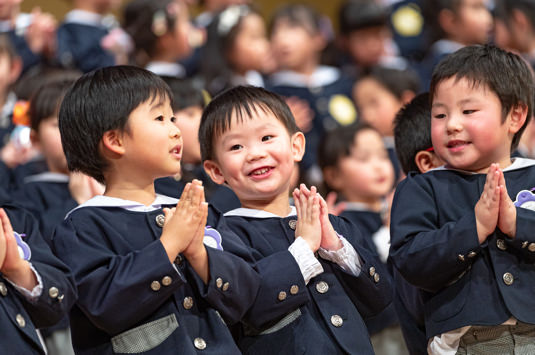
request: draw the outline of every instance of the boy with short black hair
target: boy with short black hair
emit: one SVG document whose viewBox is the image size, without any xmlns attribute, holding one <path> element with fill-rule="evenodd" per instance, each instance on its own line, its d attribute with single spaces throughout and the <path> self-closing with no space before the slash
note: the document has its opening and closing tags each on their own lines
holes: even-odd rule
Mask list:
<svg viewBox="0 0 535 355">
<path fill-rule="evenodd" d="M 326 204 L 313 187 L 309 190 L 303 185 L 293 192 L 295 207 L 289 206 L 290 180 L 295 165 L 303 156 L 305 143 L 303 134 L 299 131 L 289 108 L 281 97 L 262 88 L 248 87 L 235 87 L 214 98 L 204 111 L 199 132 L 204 167 L 215 182 L 229 185 L 241 201 L 242 208 L 229 211 L 225 215 L 228 224 L 251 249 L 262 280 L 258 296 L 237 334 L 237 343 L 244 354 L 302 353 L 333 354 L 337 353 L 372 354 L 373 351 L 363 319 L 375 315 L 391 302 L 391 290 L 381 264 L 367 246 L 358 229 L 347 221 L 328 214 Z"/>
<path fill-rule="evenodd" d="M 531 191 L 535 175 L 535 161 L 517 158 L 512 160 L 511 156 L 532 113 L 534 91 L 532 74 L 527 64 L 518 56 L 489 45 L 462 48 L 441 62 L 434 71 L 431 84 L 431 135 L 435 153 L 446 162 L 445 166 L 419 175 L 410 174 L 397 188 L 392 210 L 391 229 L 392 242 L 390 254 L 395 266 L 407 281 L 420 288 L 424 302 L 429 354 L 460 353 L 533 353 L 535 349 L 535 305 L 532 285 L 535 279 L 533 226 L 535 222 L 535 213 L 529 209 L 534 197 Z"/>
<path fill-rule="evenodd" d="M 54 252 L 71 267 L 82 295 L 70 314 L 74 351 L 99 354 L 112 352 L 123 353 L 146 352 L 152 354 L 170 353 L 195 354 L 200 350 L 209 353 L 240 354 L 222 317 L 230 324 L 240 321 L 258 292 L 258 276 L 246 261 L 251 259 L 249 251 L 226 226 L 219 212 L 205 203 L 202 184 L 196 180 L 186 185 L 179 201 L 154 192 L 155 178 L 179 174 L 182 151 L 182 140 L 171 106 L 173 95 L 163 80 L 151 72 L 131 66 L 113 66 L 82 75 L 65 97 L 60 108 L 59 123 L 62 141 L 70 170 L 82 172 L 107 185 L 104 195 L 95 197 L 73 210 L 56 230 L 53 240 Z"/>
</svg>

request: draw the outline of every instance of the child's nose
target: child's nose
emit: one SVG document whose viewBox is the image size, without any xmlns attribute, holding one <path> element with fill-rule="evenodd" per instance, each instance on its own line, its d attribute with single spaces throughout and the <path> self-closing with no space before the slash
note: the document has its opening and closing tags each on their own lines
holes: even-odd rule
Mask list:
<svg viewBox="0 0 535 355">
<path fill-rule="evenodd" d="M 446 124 L 446 128 L 449 134 L 450 133 L 451 133 L 459 131 L 462 129 L 462 123 L 460 117 L 457 115 L 450 115 L 447 120 Z"/>
<path fill-rule="evenodd" d="M 254 146 L 250 146 L 248 150 L 248 160 L 252 161 L 260 159 L 266 156 L 266 153 L 264 148 L 263 150 L 260 146 L 256 145 L 252 145 Z"/>
<path fill-rule="evenodd" d="M 177 125 L 175 123 L 172 123 L 171 127 L 170 125 L 170 135 L 171 137 L 175 137 L 180 138 L 181 136 L 181 132 Z"/>
</svg>

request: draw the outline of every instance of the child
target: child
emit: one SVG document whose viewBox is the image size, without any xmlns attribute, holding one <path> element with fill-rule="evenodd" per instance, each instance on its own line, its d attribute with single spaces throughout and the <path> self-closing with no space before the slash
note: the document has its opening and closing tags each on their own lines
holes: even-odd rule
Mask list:
<svg viewBox="0 0 535 355">
<path fill-rule="evenodd" d="M 0 270 L 0 300 L 2 336 L 3 340 L 0 344 L 0 351 L 4 354 L 46 354 L 46 349 L 37 328 L 48 327 L 61 319 L 68 311 L 76 299 L 76 290 L 74 280 L 68 268 L 57 258 L 53 255 L 48 246 L 41 237 L 36 221 L 29 214 L 12 203 L 2 194 L 0 198 Z"/>
<path fill-rule="evenodd" d="M 165 195 L 178 198 L 182 192 L 185 185 L 195 179 L 202 180 L 207 201 L 219 210 L 223 212 L 240 207 L 239 201 L 233 192 L 227 187 L 216 184 L 208 177 L 203 168 L 201 162 L 200 144 L 198 140 L 198 130 L 203 110 L 209 100 L 208 95 L 206 92 L 195 87 L 192 80 L 171 78 L 170 76 L 164 79 L 169 86 L 174 96 L 172 106 L 178 128 L 180 129 L 183 139 L 183 153 L 181 161 L 181 172 L 178 176 L 160 178 L 155 181 L 156 192 Z"/>
<path fill-rule="evenodd" d="M 419 81 L 417 75 L 409 70 L 401 70 L 382 67 L 375 67 L 367 74 L 362 76 L 355 84 L 353 88 L 353 97 L 360 114 L 360 119 L 374 128 L 382 135 L 396 174 L 396 183 L 401 175 L 399 164 L 395 155 L 393 136 L 393 122 L 397 113 L 402 106 L 410 101 L 419 90 Z"/>
<path fill-rule="evenodd" d="M 340 69 L 333 67 L 320 65 L 321 54 L 327 43 L 327 38 L 323 31 L 324 19 L 313 9 L 307 5 L 297 4 L 290 4 L 279 9 L 272 17 L 270 33 L 273 51 L 279 70 L 270 76 L 266 87 L 275 92 L 288 98 L 297 97 L 306 103 L 311 110 L 312 124 L 305 130 L 306 140 L 306 152 L 300 167 L 303 179 L 316 184 L 321 183 L 321 174 L 317 165 L 317 150 L 320 139 L 326 132 L 340 125 L 344 126 L 355 122 L 357 115 L 351 96 L 352 79 L 342 76 Z"/>
<path fill-rule="evenodd" d="M 182 151 L 181 134 L 175 123 L 171 106 L 172 94 L 161 78 L 144 69 L 128 66 L 115 66 L 97 70 L 81 77 L 66 95 L 60 108 L 59 121 L 62 142 L 70 170 L 82 172 L 107 185 L 104 195 L 93 198 L 72 211 L 55 231 L 53 243 L 55 253 L 72 268 L 81 296 L 70 314 L 73 345 L 76 352 L 95 353 L 139 353 L 157 354 L 168 353 L 193 354 L 201 350 L 208 353 L 239 354 L 238 350 L 223 319 L 231 325 L 241 319 L 258 292 L 258 275 L 246 262 L 252 257 L 239 239 L 225 227 L 222 217 L 204 202 L 203 188 L 199 180 L 187 184 L 178 203 L 176 199 L 154 193 L 155 178 L 179 174 Z M 204 247 L 203 238 L 211 247 Z"/>
<path fill-rule="evenodd" d="M 433 69 L 444 57 L 464 46 L 476 44 L 484 44 L 488 42 L 493 28 L 493 23 L 491 13 L 489 9 L 489 0 L 443 0 L 439 1 L 426 1 L 423 5 L 424 17 L 430 19 L 431 31 L 430 37 L 431 45 L 427 54 L 422 63 L 417 67 L 421 76 L 422 83 L 425 89 L 428 89 Z"/>
<path fill-rule="evenodd" d="M 347 219 L 360 227 L 364 237 L 368 239 L 374 250 L 386 266 L 390 241 L 387 222 L 385 216 L 389 211 L 387 196 L 391 193 L 394 182 L 394 170 L 381 136 L 375 129 L 368 125 L 360 123 L 352 126 L 338 128 L 330 132 L 321 142 L 318 158 L 327 189 L 336 192 L 344 204 L 345 208 L 339 215 Z M 372 319 L 365 321 L 371 336 L 371 340 L 376 354 L 402 354 L 407 352 L 392 303 L 388 308 Z"/>
<path fill-rule="evenodd" d="M 395 266 L 406 280 L 420 288 L 424 302 L 429 354 L 460 353 L 535 353 L 535 308 L 532 285 L 534 281 L 533 251 L 535 247 L 532 230 L 535 220 L 535 213 L 528 209 L 534 195 L 530 192 L 535 176 L 534 161 L 517 158 L 512 161 L 511 156 L 532 113 L 533 97 L 533 77 L 526 63 L 518 56 L 492 46 L 470 46 L 459 50 L 440 63 L 434 71 L 431 83 L 431 135 L 435 153 L 447 163 L 444 167 L 418 175 L 409 175 L 397 188 L 391 215 L 391 257 Z"/>
<path fill-rule="evenodd" d="M 259 294 L 237 334 L 238 345 L 245 354 L 303 353 L 314 354 L 352 353 L 369 354 L 373 352 L 363 320 L 383 309 L 390 301 L 390 287 L 380 264 L 366 247 L 358 229 L 341 219 L 328 215 L 326 203 L 319 197 L 314 186 L 310 191 L 303 185 L 294 191 L 295 210 L 289 203 L 290 178 L 295 164 L 302 158 L 305 144 L 303 134 L 299 132 L 289 108 L 281 97 L 262 88 L 248 87 L 235 87 L 213 99 L 204 111 L 199 132 L 204 167 L 215 182 L 229 184 L 240 200 L 242 208 L 225 213 L 228 224 L 252 250 L 262 281 Z"/>
<path fill-rule="evenodd" d="M 349 0 L 342 3 L 339 9 L 339 13 L 340 37 L 344 51 L 349 55 L 351 64 L 344 67 L 346 72 L 356 78 L 376 65 L 382 65 L 400 68 L 406 67 L 406 61 L 397 56 L 391 33 L 388 25 L 389 13 L 388 8 L 374 0 Z"/>
<path fill-rule="evenodd" d="M 216 15 L 207 28 L 207 41 L 201 53 L 202 60 L 201 62 L 202 74 L 206 81 L 206 87 L 211 94 L 215 95 L 227 88 L 238 85 L 245 85 L 264 86 L 264 75 L 275 70 L 275 63 L 271 54 L 269 42 L 267 38 L 264 20 L 254 8 L 246 5 L 235 5 L 228 7 Z"/>
<path fill-rule="evenodd" d="M 148 70 L 163 77 L 182 78 L 186 76 L 185 70 L 177 61 L 188 56 L 192 49 L 189 41 L 192 31 L 189 19 L 189 11 L 184 1 L 168 0 L 134 0 L 127 4 L 124 10 L 124 28 L 132 38 L 135 46 L 134 55 L 134 62 L 139 66 L 144 67 Z"/>
<path fill-rule="evenodd" d="M 125 64 L 125 59 L 131 47 L 130 38 L 121 30 L 115 17 L 109 13 L 121 3 L 117 0 L 73 0 L 73 9 L 66 14 L 57 31 L 57 58 L 60 64 L 67 68 L 80 70 L 85 73 L 94 69 L 117 64 Z"/>
<path fill-rule="evenodd" d="M 431 110 L 429 100 L 429 94 L 425 92 L 417 96 L 399 111 L 394 122 L 394 132 L 396 153 L 405 175 L 419 173 L 423 173 L 443 165 L 443 161 L 434 153 L 431 138 Z M 394 299 L 394 304 L 401 328 L 410 354 L 427 354 L 427 343 L 425 330 L 424 307 L 422 296 L 418 288 L 410 284 L 393 268 L 393 277 L 396 288 Z"/>
</svg>

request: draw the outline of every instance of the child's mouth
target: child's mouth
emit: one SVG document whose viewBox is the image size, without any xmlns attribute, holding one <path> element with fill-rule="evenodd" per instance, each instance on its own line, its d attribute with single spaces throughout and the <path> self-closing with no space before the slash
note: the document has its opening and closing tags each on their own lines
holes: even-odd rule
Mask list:
<svg viewBox="0 0 535 355">
<path fill-rule="evenodd" d="M 447 148 L 452 151 L 458 151 L 463 149 L 463 148 L 469 144 L 469 142 L 461 140 L 451 140 L 453 141 L 449 141 L 447 145 Z"/>
<path fill-rule="evenodd" d="M 273 169 L 270 167 L 262 167 L 252 171 L 249 175 L 249 176 L 258 177 L 262 177 L 268 174 Z"/>
</svg>

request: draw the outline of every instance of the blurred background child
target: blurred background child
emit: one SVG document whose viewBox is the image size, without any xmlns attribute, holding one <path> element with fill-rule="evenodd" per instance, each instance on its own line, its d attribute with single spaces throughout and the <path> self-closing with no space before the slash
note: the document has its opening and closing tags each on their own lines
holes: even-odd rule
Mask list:
<svg viewBox="0 0 535 355">
<path fill-rule="evenodd" d="M 130 40 L 120 28 L 118 22 L 111 12 L 117 9 L 121 2 L 120 0 L 72 0 L 73 9 L 66 14 L 57 31 L 57 58 L 60 64 L 66 68 L 77 69 L 86 72 L 106 66 L 118 64 L 125 64 L 127 53 L 131 48 Z"/>
<path fill-rule="evenodd" d="M 127 4 L 124 10 L 124 22 L 123 27 L 132 38 L 135 45 L 133 62 L 137 65 L 145 68 L 162 77 L 184 78 L 186 74 L 184 67 L 177 62 L 189 55 L 192 50 L 188 37 L 191 33 L 191 25 L 189 19 L 189 11 L 184 1 L 168 0 L 133 0 Z"/>
<path fill-rule="evenodd" d="M 319 15 L 311 6 L 296 4 L 290 4 L 279 9 L 272 17 L 270 34 L 274 56 L 279 70 L 270 76 L 267 88 L 287 98 L 297 97 L 310 108 L 310 122 L 304 122 L 296 117 L 297 124 L 304 131 L 306 138 L 306 150 L 305 155 L 300 165 L 302 173 L 302 179 L 312 184 L 317 185 L 321 183 L 321 172 L 317 165 L 316 157 L 319 141 L 326 132 L 338 126 L 352 124 L 356 119 L 356 111 L 351 98 L 351 90 L 352 80 L 341 75 L 341 71 L 337 68 L 329 66 L 321 65 L 321 55 L 327 44 L 327 34 L 325 33 L 326 19 Z M 295 115 L 295 108 L 291 101 L 287 102 Z"/>
<path fill-rule="evenodd" d="M 321 143 L 318 157 L 327 189 L 336 192 L 344 203 L 345 209 L 339 215 L 346 218 L 357 226 L 379 256 L 382 262 L 386 264 L 390 244 L 388 220 L 389 204 L 387 196 L 391 193 L 394 182 L 394 170 L 381 136 L 375 129 L 368 125 L 360 123 L 346 127 L 340 127 L 330 132 Z M 392 304 L 375 317 L 365 320 L 371 339 L 376 354 L 408 354 L 393 304 Z"/>
<path fill-rule="evenodd" d="M 198 131 L 203 110 L 210 99 L 206 92 L 195 87 L 192 81 L 167 77 L 165 80 L 174 96 L 172 106 L 177 125 L 181 131 L 183 144 L 180 174 L 176 176 L 160 178 L 155 181 L 156 192 L 168 196 L 179 198 L 186 184 L 196 179 L 203 182 L 206 200 L 223 212 L 240 207 L 240 202 L 232 190 L 226 186 L 216 184 L 209 178 L 201 164 L 201 158 L 200 145 L 198 137 Z"/>
<path fill-rule="evenodd" d="M 232 5 L 218 13 L 207 28 L 207 41 L 201 53 L 201 73 L 205 81 L 205 85 L 210 94 L 215 95 L 227 88 L 239 85 L 251 85 L 264 87 L 264 75 L 273 71 L 275 66 L 271 53 L 264 20 L 257 10 L 247 5 Z"/>
<path fill-rule="evenodd" d="M 376 129 L 382 136 L 389 155 L 394 167 L 396 175 L 396 181 L 398 181 L 401 175 L 401 170 L 395 154 L 393 134 L 393 122 L 398 111 L 418 93 L 420 87 L 418 78 L 416 74 L 409 70 L 402 70 L 379 67 L 375 67 L 367 74 L 361 77 L 355 84 L 353 88 L 353 97 L 357 105 L 361 120 Z"/>
</svg>

